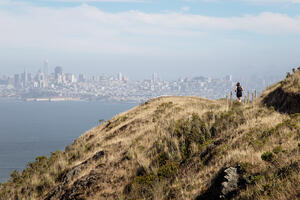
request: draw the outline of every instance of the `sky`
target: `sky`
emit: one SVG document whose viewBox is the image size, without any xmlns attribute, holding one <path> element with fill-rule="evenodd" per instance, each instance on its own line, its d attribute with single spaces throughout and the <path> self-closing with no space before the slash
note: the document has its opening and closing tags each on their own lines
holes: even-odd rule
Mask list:
<svg viewBox="0 0 300 200">
<path fill-rule="evenodd" d="M 157 72 L 163 79 L 174 79 L 187 76 L 200 76 L 221 77 L 231 73 L 234 77 L 240 77 L 253 75 L 276 75 L 283 74 L 300 65 L 300 0 L 0 0 L 0 74 L 9 74 L 20 73 L 25 70 L 32 72 L 36 72 L 43 66 L 44 60 L 48 60 L 51 72 L 57 66 L 62 66 L 65 72 L 92 74 L 98 75 L 105 74 L 114 74 L 121 72 L 133 79 L 150 78 L 152 73 Z"/>
</svg>

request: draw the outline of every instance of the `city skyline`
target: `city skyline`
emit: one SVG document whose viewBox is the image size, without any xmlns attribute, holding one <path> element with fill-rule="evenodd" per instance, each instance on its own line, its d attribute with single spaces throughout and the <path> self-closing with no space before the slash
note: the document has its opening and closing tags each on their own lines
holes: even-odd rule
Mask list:
<svg viewBox="0 0 300 200">
<path fill-rule="evenodd" d="M 214 78 L 221 78 L 229 74 L 234 75 L 238 79 L 251 79 L 251 77 L 267 78 L 272 77 L 283 78 L 286 73 L 291 71 L 292 68 L 297 68 L 298 66 L 289 67 L 285 70 L 282 69 L 281 72 L 277 71 L 277 73 L 272 73 L 261 71 L 258 73 L 249 73 L 245 72 L 240 75 L 236 75 L 233 71 L 229 71 L 225 74 L 212 74 L 205 71 L 194 71 L 190 73 L 174 74 L 171 76 L 166 76 L 164 72 L 160 72 L 160 70 L 155 71 L 149 70 L 144 72 L 143 76 L 130 76 L 131 73 L 126 70 L 115 71 L 111 71 L 108 73 L 104 71 L 100 72 L 87 71 L 81 70 L 83 71 L 73 71 L 72 68 L 59 64 L 54 64 L 50 65 L 48 59 L 45 59 L 41 62 L 40 60 L 40 65 L 36 67 L 28 67 L 18 68 L 20 69 L 8 72 L 2 72 L 5 70 L 0 70 L 0 76 L 10 76 L 14 75 L 18 71 L 25 71 L 28 73 L 35 73 L 42 72 L 46 74 L 53 73 L 56 67 L 63 67 L 67 71 L 77 76 L 81 74 L 88 76 L 95 76 L 93 75 L 102 76 L 114 76 L 120 73 L 129 77 L 133 80 L 140 80 L 151 79 L 154 73 L 159 74 L 160 79 L 169 80 L 175 80 L 182 77 L 186 77 L 197 76 L 204 76 Z"/>
<path fill-rule="evenodd" d="M 227 75 L 220 78 L 208 77 L 195 74 L 190 77 L 186 76 L 179 77 L 175 80 L 165 80 L 160 77 L 159 73 L 154 72 L 150 79 L 133 80 L 120 72 L 113 75 L 93 75 L 89 76 L 83 73 L 76 75 L 71 72 L 65 72 L 62 66 L 57 66 L 52 70 L 49 71 L 48 64 L 48 60 L 45 60 L 42 68 L 35 73 L 31 73 L 25 70 L 21 73 L 17 73 L 10 76 L 0 75 L 0 98 L 6 98 L 27 101 L 114 101 L 137 102 L 142 102 L 155 97 L 164 96 L 199 96 L 214 99 L 224 98 L 231 91 L 233 91 L 234 86 L 238 80 L 231 75 Z M 267 77 L 263 78 L 257 77 L 250 77 L 247 79 L 243 79 L 242 84 L 247 91 L 261 91 L 280 79 L 279 77 Z"/>
<path fill-rule="evenodd" d="M 300 6 L 298 1 L 287 0 L 225 1 L 179 0 L 169 1 L 165 0 L 161 1 L 154 0 L 136 1 L 85 0 L 81 1 L 73 0 L 1 0 L 0 5 L 0 22 L 2 29 L 0 37 L 0 68 L 2 73 L 11 73 L 25 69 L 33 72 L 40 64 L 40 60 L 47 58 L 51 67 L 55 63 L 77 74 L 81 72 L 113 74 L 121 71 L 134 79 L 146 77 L 157 71 L 166 79 L 173 79 L 179 76 L 190 76 L 197 73 L 207 76 L 221 77 L 226 74 L 231 74 L 237 77 L 247 74 L 265 74 L 276 75 L 285 74 L 290 68 L 299 66 L 300 24 L 299 12 Z"/>
</svg>

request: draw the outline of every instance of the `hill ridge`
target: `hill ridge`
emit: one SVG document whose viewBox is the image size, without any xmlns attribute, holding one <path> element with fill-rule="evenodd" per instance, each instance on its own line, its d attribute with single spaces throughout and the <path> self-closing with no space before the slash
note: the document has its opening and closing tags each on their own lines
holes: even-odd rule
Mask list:
<svg viewBox="0 0 300 200">
<path fill-rule="evenodd" d="M 7 183 L 0 185 L 0 200 L 30 199 L 43 200 L 80 200 L 115 199 L 253 199 L 295 199 L 300 198 L 300 115 L 280 113 L 274 106 L 263 106 L 265 97 L 271 94 L 275 87 L 286 88 L 283 81 L 280 86 L 276 85 L 264 92 L 259 100 L 253 104 L 242 104 L 235 102 L 229 109 L 224 100 L 211 100 L 198 97 L 162 97 L 150 100 L 126 112 L 120 114 L 83 134 L 62 152 L 53 152 L 50 157 L 37 157 L 35 162 L 29 163 L 27 168 L 23 172 L 14 171 Z M 290 76 L 297 76 L 297 72 Z"/>
</svg>

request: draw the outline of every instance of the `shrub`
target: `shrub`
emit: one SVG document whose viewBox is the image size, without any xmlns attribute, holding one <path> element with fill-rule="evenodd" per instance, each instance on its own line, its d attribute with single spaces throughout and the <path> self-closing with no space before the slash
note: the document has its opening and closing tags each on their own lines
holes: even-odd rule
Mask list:
<svg viewBox="0 0 300 200">
<path fill-rule="evenodd" d="M 300 148 L 300 143 L 298 143 L 298 147 Z"/>
<path fill-rule="evenodd" d="M 272 152 L 268 151 L 266 152 L 261 155 L 261 159 L 265 161 L 270 162 L 274 159 L 274 154 Z"/>
<path fill-rule="evenodd" d="M 222 112 L 216 116 L 216 118 L 215 122 L 212 127 L 214 127 L 214 131 L 213 136 L 216 136 L 222 132 L 228 130 L 232 128 L 236 128 L 240 125 L 246 122 L 242 109 L 240 109 L 240 106 L 233 106 L 232 109 L 226 112 Z"/>
<path fill-rule="evenodd" d="M 276 146 L 273 150 L 274 153 L 277 154 L 283 151 L 282 147 L 280 146 Z"/>
<path fill-rule="evenodd" d="M 40 183 L 36 186 L 36 190 L 38 194 L 38 195 L 42 195 L 45 190 L 50 187 L 51 187 L 50 179 L 49 181 L 47 178 L 43 177 Z"/>
<path fill-rule="evenodd" d="M 255 150 L 258 150 L 262 148 L 265 144 L 267 140 L 265 139 L 260 139 L 254 140 L 254 139 L 250 141 L 249 144 L 252 145 Z"/>
<path fill-rule="evenodd" d="M 91 151 L 94 147 L 94 143 L 87 143 L 85 146 L 84 152 L 86 153 L 87 152 Z"/>
<path fill-rule="evenodd" d="M 182 119 L 175 122 L 173 134 L 174 135 L 181 139 L 179 143 L 180 153 L 181 151 L 181 156 L 183 159 L 187 159 L 191 156 L 192 150 L 192 144 L 196 144 L 197 146 L 205 144 L 211 137 L 211 134 L 208 128 L 208 125 L 196 114 L 192 114 L 192 116 L 187 119 Z"/>
<path fill-rule="evenodd" d="M 251 184 L 255 183 L 263 178 L 262 177 L 261 175 L 251 175 L 249 178 L 249 180 Z"/>
<path fill-rule="evenodd" d="M 63 153 L 59 150 L 55 151 L 57 152 L 51 152 L 51 154 L 48 160 L 48 165 L 51 165 L 55 163 L 62 154 Z"/>
<path fill-rule="evenodd" d="M 166 102 L 168 103 L 163 103 L 158 106 L 154 113 L 152 121 L 155 122 L 158 118 L 159 120 L 159 116 L 164 113 L 165 113 L 166 110 L 173 107 L 173 102 Z"/>
<path fill-rule="evenodd" d="M 146 175 L 136 177 L 135 182 L 140 185 L 149 186 L 153 185 L 157 180 L 158 178 L 156 175 L 152 174 L 144 174 Z"/>
<path fill-rule="evenodd" d="M 10 175 L 11 179 L 13 183 L 21 183 L 22 181 L 21 173 L 17 170 L 14 170 Z"/>
<path fill-rule="evenodd" d="M 142 176 L 137 176 L 132 183 L 128 184 L 124 189 L 124 193 L 125 193 L 127 197 L 126 199 L 153 199 L 154 193 L 153 189 L 155 184 L 158 180 L 158 177 L 154 174 L 146 174 Z"/>
<path fill-rule="evenodd" d="M 176 174 L 178 170 L 178 166 L 177 163 L 173 162 L 167 162 L 165 165 L 159 168 L 157 174 L 159 178 L 170 178 Z"/>
<path fill-rule="evenodd" d="M 274 106 L 270 106 L 269 109 L 271 112 L 274 112 L 275 110 Z"/>
<path fill-rule="evenodd" d="M 163 152 L 159 153 L 157 157 L 152 161 L 152 164 L 156 165 L 160 167 L 164 166 L 167 162 L 169 160 L 169 156 L 166 152 Z"/>
</svg>

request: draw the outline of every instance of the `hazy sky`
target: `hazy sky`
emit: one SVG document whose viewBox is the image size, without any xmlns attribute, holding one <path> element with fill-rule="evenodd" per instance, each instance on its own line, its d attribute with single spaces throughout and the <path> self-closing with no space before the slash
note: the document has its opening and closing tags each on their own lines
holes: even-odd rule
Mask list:
<svg viewBox="0 0 300 200">
<path fill-rule="evenodd" d="M 10 74 L 23 71 L 25 67 L 28 71 L 35 72 L 42 66 L 45 59 L 49 60 L 50 71 L 59 64 L 67 72 L 95 74 L 113 74 L 119 71 L 134 79 L 151 77 L 152 72 L 158 72 L 161 77 L 168 79 L 176 78 L 180 76 L 195 76 L 200 75 L 217 77 L 229 74 L 236 76 L 245 76 L 249 74 L 276 74 L 288 72 L 293 67 L 300 66 L 300 0 L 25 0 L 0 0 L 0 74 Z"/>
</svg>

